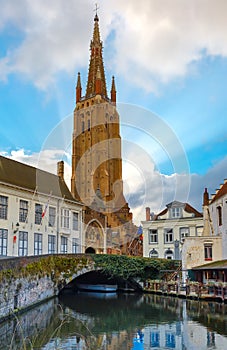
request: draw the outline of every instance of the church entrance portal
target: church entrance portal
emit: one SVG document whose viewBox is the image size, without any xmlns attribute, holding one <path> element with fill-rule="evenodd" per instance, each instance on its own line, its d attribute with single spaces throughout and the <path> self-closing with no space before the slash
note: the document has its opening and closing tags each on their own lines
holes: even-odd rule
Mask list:
<svg viewBox="0 0 227 350">
<path fill-rule="evenodd" d="M 104 238 L 103 229 L 101 225 L 96 221 L 95 220 L 91 222 L 90 222 L 86 230 L 85 239 L 85 252 L 88 253 L 94 254 L 97 253 L 103 253 L 104 251 Z"/>
<path fill-rule="evenodd" d="M 88 247 L 85 251 L 85 253 L 90 254 L 95 254 L 96 252 L 94 248 L 90 247 Z"/>
</svg>

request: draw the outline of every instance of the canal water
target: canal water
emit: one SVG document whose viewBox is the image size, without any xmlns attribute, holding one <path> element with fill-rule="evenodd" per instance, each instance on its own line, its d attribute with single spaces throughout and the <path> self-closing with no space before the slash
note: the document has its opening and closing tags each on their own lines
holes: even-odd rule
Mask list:
<svg viewBox="0 0 227 350">
<path fill-rule="evenodd" d="M 148 294 L 90 294 L 78 293 L 65 295 L 57 299 L 52 299 L 24 313 L 17 317 L 0 324 L 0 350 L 25 350 L 29 349 L 44 350 L 138 350 L 170 349 L 183 350 L 227 350 L 227 305 L 210 302 L 203 302 L 166 297 Z"/>
</svg>

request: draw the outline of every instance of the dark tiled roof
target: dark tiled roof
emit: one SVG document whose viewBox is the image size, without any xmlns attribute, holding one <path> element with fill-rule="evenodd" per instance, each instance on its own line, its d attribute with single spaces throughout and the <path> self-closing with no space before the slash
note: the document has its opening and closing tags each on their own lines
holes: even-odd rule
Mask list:
<svg viewBox="0 0 227 350">
<path fill-rule="evenodd" d="M 69 200 L 77 202 L 73 197 L 65 182 L 58 176 L 48 172 L 41 170 L 29 165 L 24 164 L 2 156 L 0 156 L 0 182 L 15 186 L 20 187 L 24 189 L 33 191 L 37 190 L 37 192 L 49 195 L 50 193 L 54 196 L 59 197 L 63 197 L 67 200 Z"/>
<path fill-rule="evenodd" d="M 202 213 L 199 212 L 189 204 L 187 203 L 185 203 L 185 205 L 184 210 L 189 213 L 194 213 L 195 215 L 195 217 L 201 217 L 203 216 Z"/>
<path fill-rule="evenodd" d="M 206 264 L 191 268 L 193 269 L 191 270 L 201 270 L 218 269 L 227 269 L 227 260 L 218 260 L 220 261 L 216 261 Z"/>
<path fill-rule="evenodd" d="M 172 206 L 171 204 L 173 203 L 173 207 L 176 207 L 177 205 L 177 204 L 181 207 L 183 207 L 186 212 L 194 214 L 194 217 L 201 217 L 203 216 L 202 213 L 199 212 L 189 204 L 188 203 L 184 203 L 175 201 L 173 202 L 168 204 L 167 207 L 158 214 L 155 216 L 155 220 L 158 220 L 158 217 L 161 216 L 165 215 L 167 212 Z"/>
<path fill-rule="evenodd" d="M 155 220 L 157 220 L 159 216 L 162 216 L 166 214 L 168 210 L 167 207 L 166 209 L 162 210 L 159 214 L 155 215 Z"/>
<path fill-rule="evenodd" d="M 212 203 L 219 198 L 220 198 L 226 194 L 227 194 L 227 180 L 220 188 L 211 201 L 211 203 Z"/>
</svg>

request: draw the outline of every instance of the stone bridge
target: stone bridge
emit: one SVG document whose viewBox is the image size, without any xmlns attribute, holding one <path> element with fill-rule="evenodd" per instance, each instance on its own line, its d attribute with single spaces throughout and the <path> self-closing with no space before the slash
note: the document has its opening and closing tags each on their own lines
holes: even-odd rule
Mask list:
<svg viewBox="0 0 227 350">
<path fill-rule="evenodd" d="M 49 255 L 25 257 L 6 258 L 0 260 L 0 319 L 8 317 L 19 311 L 32 306 L 58 295 L 66 288 L 75 288 L 75 280 L 82 280 L 86 277 L 86 281 L 99 278 L 101 274 L 101 268 L 96 264 L 92 255 L 83 254 L 71 255 Z M 121 284 L 123 280 L 120 277 L 115 283 Z M 109 279 L 110 275 L 105 277 Z"/>
</svg>

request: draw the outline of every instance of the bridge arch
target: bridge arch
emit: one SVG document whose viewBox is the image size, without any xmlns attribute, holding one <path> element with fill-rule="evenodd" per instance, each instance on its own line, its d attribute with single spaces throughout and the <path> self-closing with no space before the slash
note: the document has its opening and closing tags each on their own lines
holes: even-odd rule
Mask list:
<svg viewBox="0 0 227 350">
<path fill-rule="evenodd" d="M 87 224 L 85 230 L 85 253 L 97 254 L 104 253 L 105 247 L 105 239 L 106 239 L 105 235 L 105 231 L 102 225 L 99 220 L 95 219 L 91 219 Z"/>
</svg>

